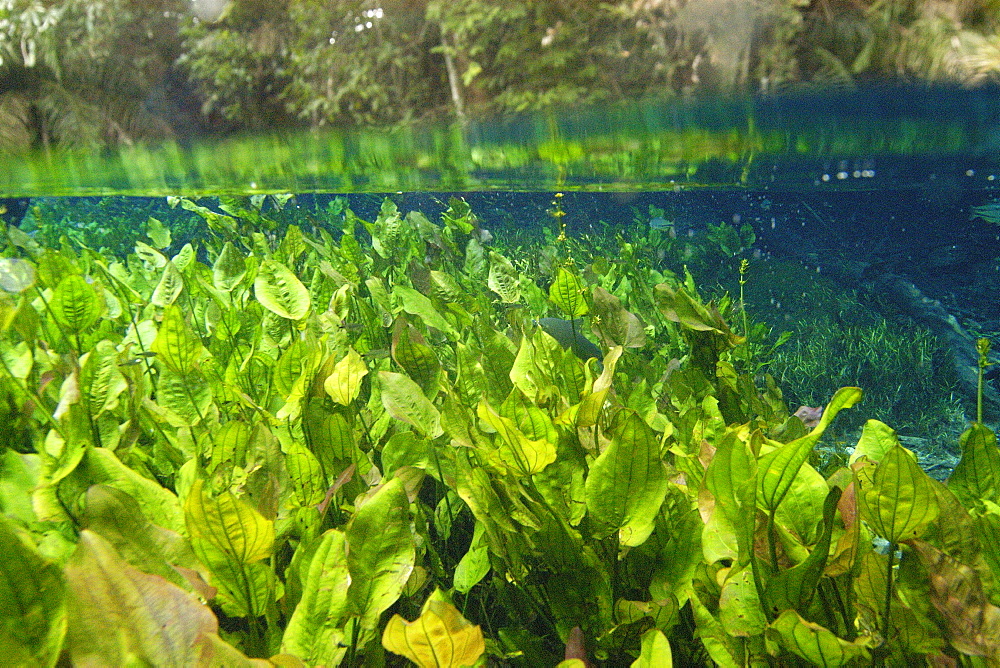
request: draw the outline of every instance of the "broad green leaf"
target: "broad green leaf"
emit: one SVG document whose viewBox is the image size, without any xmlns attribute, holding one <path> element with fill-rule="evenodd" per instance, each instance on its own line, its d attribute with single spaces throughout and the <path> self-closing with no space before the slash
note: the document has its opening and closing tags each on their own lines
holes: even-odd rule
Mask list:
<svg viewBox="0 0 1000 668">
<path fill-rule="evenodd" d="M 34 358 L 31 348 L 26 341 L 22 341 L 14 345 L 4 345 L 0 352 L 4 365 L 4 371 L 8 372 L 15 378 L 22 380 L 26 380 L 29 376 L 34 365 Z"/>
<path fill-rule="evenodd" d="M 485 383 L 485 389 L 489 399 L 499 404 L 508 396 L 512 386 L 510 375 L 515 358 L 515 351 L 512 343 L 507 337 L 496 331 L 491 329 L 486 336 L 480 358 L 480 363 Z"/>
<path fill-rule="evenodd" d="M 368 373 L 368 369 L 360 355 L 351 347 L 344 358 L 337 362 L 333 372 L 324 380 L 324 387 L 328 395 L 337 403 L 346 406 L 350 405 L 357 397 L 360 391 L 362 378 Z"/>
<path fill-rule="evenodd" d="M 72 475 L 82 478 L 87 488 L 95 484 L 103 484 L 125 493 L 138 502 L 144 513 L 152 523 L 171 531 L 179 533 L 184 530 L 184 518 L 180 503 L 176 495 L 156 482 L 141 475 L 121 462 L 113 451 L 104 448 L 87 448 L 80 465 Z"/>
<path fill-rule="evenodd" d="M 503 303 L 516 303 L 522 298 L 519 286 L 519 276 L 517 271 L 506 257 L 491 251 L 489 255 L 490 266 L 487 284 L 490 290 L 497 294 Z"/>
<path fill-rule="evenodd" d="M 641 648 L 639 657 L 630 664 L 630 668 L 673 668 L 671 647 L 668 640 L 660 629 L 654 628 L 645 632 L 641 639 Z"/>
<path fill-rule="evenodd" d="M 289 445 L 285 458 L 285 462 L 289 475 L 296 503 L 301 507 L 314 506 L 323 500 L 327 487 L 321 464 L 314 454 L 301 441 L 295 440 Z"/>
<path fill-rule="evenodd" d="M 87 529 L 80 533 L 78 548 L 65 570 L 69 590 L 67 647 L 74 665 L 112 666 L 161 665 L 191 666 L 202 665 L 225 644 L 217 636 L 218 624 L 211 610 L 185 591 L 158 576 L 144 573 L 127 564 L 103 538 Z M 229 646 L 230 666 L 262 665 L 252 662 Z"/>
<path fill-rule="evenodd" d="M 242 253 L 238 252 L 231 242 L 227 241 L 215 262 L 212 269 L 213 286 L 223 292 L 231 292 L 242 280 L 245 276 L 247 271 L 246 262 Z"/>
<path fill-rule="evenodd" d="M 592 299 L 594 317 L 590 327 L 608 348 L 617 345 L 634 348 L 640 348 L 644 346 L 646 341 L 646 335 L 643 323 L 636 315 L 625 309 L 618 297 L 610 293 L 600 286 L 594 286 Z"/>
<path fill-rule="evenodd" d="M 184 508 L 186 525 L 193 544 L 200 555 L 208 555 L 213 558 L 202 557 L 207 562 L 213 562 L 216 553 L 240 564 L 254 563 L 270 555 L 274 539 L 273 521 L 267 520 L 251 505 L 227 491 L 213 498 L 204 487 L 204 481 L 198 480 L 193 485 L 185 502 Z"/>
<path fill-rule="evenodd" d="M 853 464 L 864 455 L 874 462 L 880 461 L 888 450 L 899 443 L 895 430 L 880 421 L 868 419 L 863 427 L 861 436 L 849 459 L 849 464 Z"/>
<path fill-rule="evenodd" d="M 205 416 L 212 401 L 211 385 L 205 375 L 196 370 L 185 373 L 178 373 L 168 368 L 163 370 L 157 384 L 157 405 L 162 408 L 161 417 L 174 428 L 197 425 Z"/>
<path fill-rule="evenodd" d="M 248 449 L 252 434 L 250 429 L 245 423 L 238 420 L 232 420 L 219 427 L 213 439 L 213 447 L 210 460 L 205 469 L 210 472 L 220 465 L 227 462 L 241 467 L 245 465 Z"/>
<path fill-rule="evenodd" d="M 548 414 L 533 403 L 520 391 L 514 389 L 499 409 L 502 415 L 511 419 L 517 427 L 529 440 L 545 439 L 554 445 L 558 445 L 559 435 Z"/>
<path fill-rule="evenodd" d="M 36 520 L 31 497 L 33 492 L 38 486 L 38 468 L 34 465 L 38 459 L 37 455 L 27 455 L 19 453 L 7 447 L 0 455 L 0 514 L 17 521 L 24 526 Z"/>
<path fill-rule="evenodd" d="M 649 589 L 652 599 L 657 601 L 669 599 L 675 600 L 680 607 L 685 605 L 689 596 L 692 592 L 691 583 L 702 560 L 702 551 L 701 537 L 704 524 L 697 508 L 692 508 L 687 495 L 677 485 L 669 485 L 661 516 L 670 518 L 668 537 L 659 551 L 658 567 L 652 573 Z"/>
<path fill-rule="evenodd" d="M 308 290 L 287 266 L 272 260 L 265 260 L 261 265 L 254 283 L 255 297 L 265 308 L 279 316 L 291 320 L 301 320 L 308 312 L 311 305 L 311 298 Z"/>
<path fill-rule="evenodd" d="M 659 443 L 656 435 L 637 414 L 626 409 L 623 413 L 623 423 L 616 431 L 609 446 L 592 464 L 586 482 L 587 508 L 599 535 L 607 535 L 618 530 L 620 543 L 625 546 L 638 546 L 645 542 L 654 529 L 656 515 L 665 497 L 668 483 L 666 470 L 659 454 Z"/>
<path fill-rule="evenodd" d="M 175 302 L 183 289 L 184 285 L 183 276 L 173 262 L 167 262 L 163 269 L 160 280 L 154 290 L 150 300 L 153 305 L 163 308 Z"/>
<path fill-rule="evenodd" d="M 461 301 L 463 296 L 463 289 L 451 275 L 445 272 L 435 270 L 431 270 L 429 274 L 430 278 L 432 294 L 440 301 L 445 303 Z"/>
<path fill-rule="evenodd" d="M 463 266 L 463 270 L 468 276 L 479 279 L 487 273 L 488 269 L 485 249 L 476 238 L 470 238 L 466 246 L 465 253 L 465 261 Z"/>
<path fill-rule="evenodd" d="M 34 285 L 36 280 L 36 272 L 34 266 L 28 261 L 20 258 L 4 257 L 0 259 L 0 289 L 10 293 L 22 293 Z"/>
<path fill-rule="evenodd" d="M 989 565 L 993 573 L 995 579 L 1000 578 L 1000 515 L 993 513 L 988 513 L 973 517 L 974 530 L 979 539 L 983 557 Z"/>
<path fill-rule="evenodd" d="M 485 650 L 485 643 L 481 629 L 467 621 L 440 591 L 436 590 L 423 605 L 420 616 L 412 622 L 408 622 L 397 614 L 390 619 L 382 635 L 382 644 L 387 650 L 406 657 L 422 668 L 457 668 L 476 665 Z"/>
<path fill-rule="evenodd" d="M 832 668 L 838 668 L 852 662 L 869 659 L 869 651 L 864 638 L 852 643 L 838 637 L 828 629 L 818 624 L 806 620 L 794 610 L 785 610 L 768 628 L 767 635 L 784 648 L 814 665 Z"/>
<path fill-rule="evenodd" d="M 107 484 L 94 484 L 86 491 L 85 525 L 110 543 L 121 556 L 132 565 L 147 573 L 160 576 L 187 590 L 192 586 L 175 567 L 182 567 L 196 572 L 204 569 L 197 561 L 189 542 L 179 534 L 154 524 L 148 520 L 139 503 L 130 495 Z"/>
<path fill-rule="evenodd" d="M 485 526 L 480 522 L 476 522 L 471 542 L 467 552 L 463 555 L 455 569 L 453 580 L 454 589 L 463 594 L 467 593 L 486 576 L 491 567 L 489 557 L 488 547 L 485 537 Z"/>
<path fill-rule="evenodd" d="M 728 430 L 718 442 L 715 454 L 710 461 L 704 476 L 704 485 L 714 498 L 713 525 L 721 521 L 714 515 L 721 514 L 725 519 L 725 525 L 736 535 L 738 556 L 742 565 L 749 564 L 752 551 L 753 530 L 756 512 L 754 493 L 757 470 L 757 463 L 748 444 L 736 431 Z M 711 540 L 728 536 L 729 532 L 709 531 L 707 523 L 705 530 Z"/>
<path fill-rule="evenodd" d="M 437 329 L 453 338 L 458 338 L 458 333 L 454 328 L 436 309 L 431 301 L 426 297 L 412 288 L 397 284 L 393 289 L 393 295 L 399 302 L 405 312 L 421 318 L 426 325 Z"/>
<path fill-rule="evenodd" d="M 950 490 L 956 494 L 964 507 L 971 509 L 982 505 L 983 500 L 996 504 L 1000 503 L 1000 452 L 995 434 L 987 427 L 980 423 L 974 423 L 961 435 L 960 442 L 962 455 L 947 483 Z"/>
<path fill-rule="evenodd" d="M 151 347 L 159 359 L 170 369 L 179 374 L 188 373 L 195 368 L 204 351 L 201 341 L 190 329 L 180 308 L 174 304 L 166 308 L 155 339 Z"/>
<path fill-rule="evenodd" d="M 162 269 L 168 260 L 164 255 L 157 250 L 141 241 L 136 241 L 135 250 L 137 256 L 150 267 L 156 269 Z"/>
<path fill-rule="evenodd" d="M 744 659 L 746 647 L 745 640 L 730 636 L 701 600 L 696 593 L 689 598 L 698 636 L 710 658 L 721 668 L 741 668 L 744 664 Z"/>
<path fill-rule="evenodd" d="M 768 512 L 776 509 L 790 488 L 802 465 L 808 458 L 813 448 L 827 427 L 841 410 L 851 407 L 862 399 L 862 390 L 854 387 L 844 387 L 837 391 L 824 410 L 820 421 L 814 429 L 807 434 L 776 449 L 760 458 L 758 464 L 758 480 L 757 501 Z"/>
<path fill-rule="evenodd" d="M 558 269 L 555 279 L 549 288 L 549 298 L 562 312 L 570 320 L 586 315 L 589 311 L 588 305 L 584 295 L 586 289 L 579 277 L 572 271 L 564 266 Z"/>
<path fill-rule="evenodd" d="M 146 223 L 146 234 L 152 240 L 154 248 L 161 249 L 165 248 L 171 244 L 171 232 L 162 222 L 155 218 L 149 217 Z"/>
<path fill-rule="evenodd" d="M 320 361 L 319 356 L 319 347 L 314 341 L 296 340 L 284 351 L 272 370 L 274 385 L 280 396 L 285 397 L 292 393 L 293 386 L 303 372 L 314 370 Z"/>
<path fill-rule="evenodd" d="M 193 201 L 184 197 L 168 196 L 166 201 L 171 208 L 175 208 L 178 204 L 184 209 L 192 212 L 203 218 L 210 228 L 218 232 L 228 235 L 234 235 L 238 233 L 238 227 L 235 219 L 229 216 L 221 214 L 199 205 Z"/>
<path fill-rule="evenodd" d="M 266 519 L 253 507 L 227 490 L 213 498 L 204 488 L 204 480 L 197 480 L 191 487 L 184 507 L 186 524 L 193 548 L 197 556 L 210 570 L 213 576 L 212 584 L 218 588 L 228 614 L 236 616 L 258 616 L 263 613 L 270 588 L 270 566 L 259 562 L 270 555 L 274 540 L 274 522 Z"/>
<path fill-rule="evenodd" d="M 117 364 L 118 353 L 111 341 L 101 340 L 96 347 L 81 358 L 80 384 L 83 388 L 85 405 L 92 416 L 97 417 L 106 411 L 114 409 L 118 404 L 118 397 L 127 389 L 128 385 Z"/>
<path fill-rule="evenodd" d="M 351 580 L 348 568 L 346 537 L 343 532 L 333 529 L 324 533 L 303 574 L 302 596 L 289 621 L 282 639 L 282 651 L 299 657 L 309 665 L 338 666 L 347 650 L 344 634 L 344 627 L 347 610 L 347 595 Z"/>
<path fill-rule="evenodd" d="M 877 535 L 893 543 L 920 537 L 925 528 L 939 516 L 939 505 L 932 481 L 920 468 L 913 455 L 899 445 L 894 445 L 885 455 L 872 474 L 862 471 L 857 476 L 858 498 L 861 516 Z"/>
<path fill-rule="evenodd" d="M 722 319 L 718 311 L 698 302 L 684 288 L 676 289 L 667 284 L 657 284 L 654 289 L 654 298 L 659 309 L 667 319 L 680 324 L 689 329 L 697 331 L 709 331 L 728 336 L 732 334 Z"/>
<path fill-rule="evenodd" d="M 763 584 L 764 596 L 761 602 L 766 612 L 773 618 L 786 609 L 807 610 L 816 594 L 828 557 L 836 510 L 842 491 L 835 486 L 827 494 L 822 512 L 823 520 L 823 532 L 807 557 L 800 563 L 766 579 Z"/>
<path fill-rule="evenodd" d="M 476 414 L 497 433 L 500 441 L 498 451 L 500 462 L 510 470 L 524 476 L 535 474 L 541 471 L 556 459 L 556 446 L 546 436 L 532 440 L 519 429 L 513 420 L 500 416 L 486 401 L 481 401 Z"/>
<path fill-rule="evenodd" d="M 432 439 L 443 434 L 439 410 L 423 395 L 421 388 L 406 375 L 381 370 L 379 377 L 382 403 L 386 410 L 392 417 L 410 424 L 421 434 Z"/>
<path fill-rule="evenodd" d="M 43 558 L 27 536 L 20 534 L 6 516 L 0 518 L 0 615 L 0 655 L 4 664 L 12 666 L 56 666 L 66 629 L 66 609 L 64 599 L 65 586 L 59 567 Z"/>
<path fill-rule="evenodd" d="M 511 383 L 533 401 L 542 402 L 558 392 L 555 377 L 555 371 L 563 352 L 558 342 L 539 328 L 528 335 L 522 337 L 518 351 L 509 374 Z"/>
<path fill-rule="evenodd" d="M 413 431 L 401 431 L 392 435 L 382 448 L 382 468 L 387 473 L 392 473 L 402 466 L 410 466 L 426 470 L 432 466 L 433 454 L 430 448 L 430 441 Z"/>
<path fill-rule="evenodd" d="M 379 616 L 398 599 L 414 567 L 415 551 L 407 494 L 401 479 L 393 478 L 374 491 L 357 509 L 345 532 L 348 546 L 347 560 L 350 577 L 348 600 L 350 612 L 361 617 L 361 629 L 369 634 L 376 628 Z"/>
<path fill-rule="evenodd" d="M 55 289 L 49 304 L 52 314 L 56 321 L 68 332 L 75 335 L 82 333 L 95 324 L 101 313 L 102 300 L 98 296 L 93 288 L 82 276 L 75 274 L 69 274 L 62 279 Z"/>
<path fill-rule="evenodd" d="M 736 637 L 749 637 L 761 634 L 766 626 L 767 620 L 761 608 L 752 568 L 748 564 L 732 568 L 723 584 L 719 599 L 719 621 L 730 635 Z"/>
<path fill-rule="evenodd" d="M 394 329 L 391 350 L 392 357 L 422 389 L 425 396 L 432 399 L 437 395 L 441 366 L 432 348 L 428 346 L 417 330 L 399 318 Z"/>
</svg>

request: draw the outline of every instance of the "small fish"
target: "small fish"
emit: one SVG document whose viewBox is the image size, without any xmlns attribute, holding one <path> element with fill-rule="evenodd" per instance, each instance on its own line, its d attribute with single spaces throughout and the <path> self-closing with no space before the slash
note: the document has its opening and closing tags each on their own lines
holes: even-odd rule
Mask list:
<svg viewBox="0 0 1000 668">
<path fill-rule="evenodd" d="M 1000 201 L 993 201 L 980 206 L 972 207 L 970 217 L 970 219 L 979 218 L 988 223 L 995 224 L 1000 224 Z"/>
<path fill-rule="evenodd" d="M 663 216 L 656 216 L 650 220 L 649 225 L 651 229 L 658 230 L 669 230 L 673 228 L 674 223 L 665 219 Z"/>
<path fill-rule="evenodd" d="M 158 353 L 151 351 L 142 352 L 136 353 L 134 358 L 120 363 L 121 366 L 131 366 L 136 365 L 142 362 L 147 359 L 155 357 Z"/>
<path fill-rule="evenodd" d="M 555 339 L 565 349 L 572 348 L 573 352 L 582 360 L 586 361 L 590 358 L 595 358 L 600 362 L 603 357 L 601 350 L 591 341 L 582 334 L 582 319 L 577 319 L 572 321 L 559 318 L 542 318 L 534 322 L 544 331 Z"/>
</svg>

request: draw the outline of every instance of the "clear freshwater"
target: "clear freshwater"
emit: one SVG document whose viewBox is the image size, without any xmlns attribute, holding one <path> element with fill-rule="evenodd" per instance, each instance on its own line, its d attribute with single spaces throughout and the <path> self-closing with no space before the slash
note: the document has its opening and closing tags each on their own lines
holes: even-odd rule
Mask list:
<svg viewBox="0 0 1000 668">
<path fill-rule="evenodd" d="M 61 230 L 75 240 L 128 252 L 139 224 L 151 215 L 175 230 L 174 249 L 201 234 L 196 214 L 167 206 L 167 196 L 188 196 L 211 208 L 219 196 L 256 197 L 281 225 L 296 224 L 337 234 L 346 208 L 371 221 L 387 196 L 405 213 L 416 209 L 436 221 L 452 196 L 463 196 L 495 244 L 526 244 L 554 231 L 553 194 L 561 191 L 566 234 L 585 243 L 638 231 L 641 244 L 654 229 L 663 270 L 681 272 L 688 263 L 709 296 L 734 292 L 741 258 L 751 261 L 745 299 L 752 316 L 770 328 L 769 341 L 791 331 L 770 369 L 793 405 L 820 405 L 839 385 L 861 385 L 870 395 L 851 425 L 873 416 L 890 421 L 919 450 L 932 451 L 946 463 L 956 451 L 954 438 L 974 409 L 975 338 L 1000 336 L 1000 238 L 996 224 L 1000 217 L 1000 98 L 996 90 L 878 86 L 859 90 L 829 90 L 741 99 L 639 104 L 617 108 L 574 110 L 458 125 L 340 133 L 332 131 L 124 148 L 116 152 L 54 152 L 8 163 L 0 173 L 7 219 L 33 235 L 55 240 Z M 986 410 L 991 415 L 998 396 L 987 383 Z M 295 195 L 290 199 L 263 200 L 266 194 Z"/>
</svg>

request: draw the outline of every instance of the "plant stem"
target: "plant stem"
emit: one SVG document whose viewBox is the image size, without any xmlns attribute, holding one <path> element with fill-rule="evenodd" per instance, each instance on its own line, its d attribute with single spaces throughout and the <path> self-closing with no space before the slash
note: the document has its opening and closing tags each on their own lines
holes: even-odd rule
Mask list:
<svg viewBox="0 0 1000 668">
<path fill-rule="evenodd" d="M 891 628 L 890 622 L 891 620 L 891 603 L 893 587 L 893 575 L 894 557 L 898 545 L 894 542 L 889 543 L 886 589 L 883 624 L 882 632 L 883 642 L 887 644 Z"/>
</svg>

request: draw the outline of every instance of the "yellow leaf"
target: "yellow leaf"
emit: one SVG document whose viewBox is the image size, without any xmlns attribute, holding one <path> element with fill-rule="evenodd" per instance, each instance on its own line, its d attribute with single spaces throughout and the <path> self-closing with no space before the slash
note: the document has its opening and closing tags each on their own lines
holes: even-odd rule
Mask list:
<svg viewBox="0 0 1000 668">
<path fill-rule="evenodd" d="M 470 624 L 449 601 L 437 590 L 426 601 L 418 618 L 412 622 L 407 621 L 397 614 L 391 618 L 383 633 L 382 644 L 387 650 L 406 657 L 422 668 L 455 668 L 474 665 L 485 651 L 484 639 L 480 627 Z"/>
<path fill-rule="evenodd" d="M 360 355 L 351 348 L 345 357 L 336 364 L 333 373 L 325 380 L 324 385 L 327 392 L 334 401 L 345 406 L 349 405 L 358 395 L 362 378 L 368 373 L 368 369 Z"/>
</svg>

